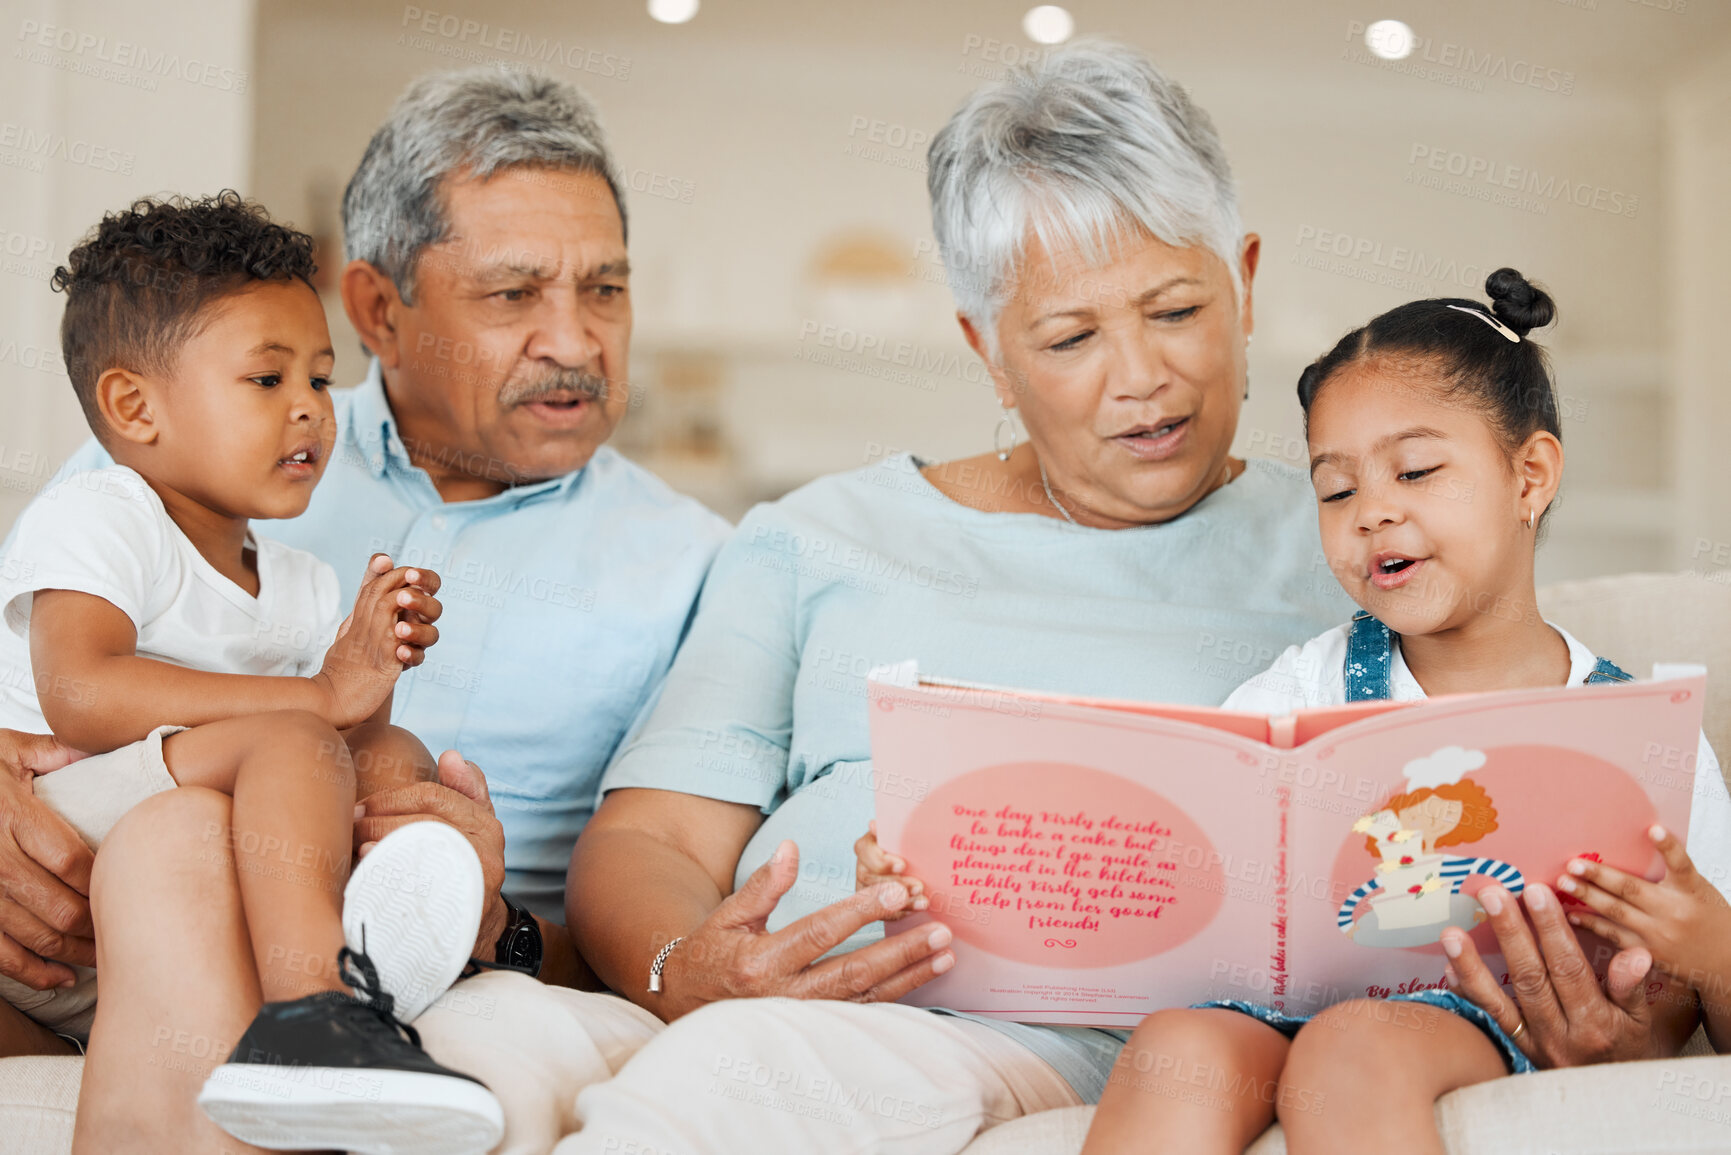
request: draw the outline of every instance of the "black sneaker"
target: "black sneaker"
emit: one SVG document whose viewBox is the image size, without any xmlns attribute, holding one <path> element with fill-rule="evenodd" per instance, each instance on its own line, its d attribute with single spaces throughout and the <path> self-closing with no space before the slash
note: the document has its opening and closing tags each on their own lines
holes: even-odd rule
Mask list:
<svg viewBox="0 0 1731 1155">
<path fill-rule="evenodd" d="M 368 1155 L 479 1155 L 497 1145 L 503 1133 L 503 1114 L 495 1095 L 476 1079 L 437 1064 L 421 1047 L 418 1032 L 393 1018 L 391 996 L 380 990 L 376 971 L 366 955 L 344 948 L 339 958 L 345 980 L 366 999 L 335 991 L 263 1005 L 227 1062 L 211 1073 L 197 1101 L 213 1121 L 239 1140 L 273 1150 L 340 1150 Z"/>
</svg>

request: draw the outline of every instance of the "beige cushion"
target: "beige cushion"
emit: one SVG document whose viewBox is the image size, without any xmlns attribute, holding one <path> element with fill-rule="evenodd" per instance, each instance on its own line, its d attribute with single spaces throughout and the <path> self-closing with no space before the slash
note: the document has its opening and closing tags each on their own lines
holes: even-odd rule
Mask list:
<svg viewBox="0 0 1731 1155">
<path fill-rule="evenodd" d="M 1567 1152 L 1721 1153 L 1731 1149 L 1731 1060 L 1731 1056 L 1603 1065 L 1492 1080 L 1451 1094 L 1438 1101 L 1435 1116 L 1448 1155 L 1504 1155 L 1509 1152 Z M 965 1155 L 1078 1155 L 1094 1110 L 1089 1106 L 1040 1113 L 987 1131 L 966 1149 Z M 1277 1125 L 1248 1147 L 1246 1155 L 1284 1155 L 1286 1144 Z"/>
<path fill-rule="evenodd" d="M 67 1155 L 72 1150 L 73 1126 L 83 1067 L 81 1056 L 0 1059 L 0 1148 L 12 1155 Z"/>
<path fill-rule="evenodd" d="M 1554 584 L 1538 591 L 1542 612 L 1600 654 L 1639 678 L 1649 677 L 1654 661 L 1702 663 L 1709 669 L 1704 730 L 1726 770 L 1724 752 L 1731 748 L 1731 656 L 1731 571 L 1713 574 L 1631 574 Z"/>
</svg>

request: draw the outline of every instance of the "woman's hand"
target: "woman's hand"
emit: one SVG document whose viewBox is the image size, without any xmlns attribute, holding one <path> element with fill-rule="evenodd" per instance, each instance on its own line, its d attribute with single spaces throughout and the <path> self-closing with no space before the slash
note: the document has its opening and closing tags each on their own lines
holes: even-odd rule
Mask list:
<svg viewBox="0 0 1731 1155">
<path fill-rule="evenodd" d="M 739 997 L 829 998 L 860 1002 L 893 1001 L 949 970 L 955 963 L 949 928 L 933 922 L 843 955 L 819 961 L 823 955 L 863 927 L 904 910 L 911 897 L 900 881 L 886 882 L 825 907 L 771 934 L 765 923 L 779 901 L 798 879 L 798 848 L 793 842 L 786 842 L 672 951 L 665 963 L 662 1003 L 649 1007 L 667 1022 L 710 1002 Z"/>
<path fill-rule="evenodd" d="M 371 719 L 389 697 L 401 672 L 424 662 L 425 650 L 436 642 L 439 634 L 434 624 L 443 610 L 434 595 L 441 584 L 437 573 L 423 568 L 392 567 L 389 556 L 377 553 L 369 560 L 368 575 L 357 595 L 354 611 L 344 622 L 320 670 L 312 680 L 323 689 L 329 705 L 323 716 L 340 730 Z"/>
<path fill-rule="evenodd" d="M 1535 882 L 1526 888 L 1523 901 L 1538 935 L 1537 945 L 1522 916 L 1520 906 L 1502 886 L 1486 886 L 1476 895 L 1486 911 L 1501 948 L 1516 998 L 1511 1000 L 1483 962 L 1467 933 L 1457 928 L 1445 928 L 1440 940 L 1451 961 L 1446 972 L 1451 988 L 1487 1011 L 1536 1065 L 1547 1069 L 1612 1061 L 1650 1059 L 1673 1054 L 1694 1023 L 1697 1012 L 1692 993 L 1684 1001 L 1664 993 L 1664 984 L 1653 981 L 1651 956 L 1644 950 L 1623 950 L 1612 959 L 1603 989 L 1550 889 Z"/>
<path fill-rule="evenodd" d="M 883 850 L 876 839 L 874 820 L 868 823 L 868 832 L 856 841 L 856 891 L 867 891 L 886 883 L 900 883 L 910 897 L 904 908 L 884 915 L 882 920 L 888 922 L 898 920 L 913 912 L 924 911 L 930 906 L 923 883 L 917 879 L 905 877 L 906 861 Z"/>
</svg>

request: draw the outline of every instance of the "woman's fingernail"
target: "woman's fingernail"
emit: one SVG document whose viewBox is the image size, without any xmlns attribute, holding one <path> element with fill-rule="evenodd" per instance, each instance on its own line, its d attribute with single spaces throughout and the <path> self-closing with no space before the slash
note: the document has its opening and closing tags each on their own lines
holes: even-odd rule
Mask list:
<svg viewBox="0 0 1731 1155">
<path fill-rule="evenodd" d="M 1656 842 L 1664 840 L 1667 836 L 1667 831 L 1662 825 L 1656 824 L 1649 829 L 1649 835 L 1652 840 Z"/>
<path fill-rule="evenodd" d="M 932 929 L 928 937 L 928 944 L 934 951 L 939 950 L 949 945 L 953 938 L 952 932 L 947 927 L 940 924 Z"/>
<path fill-rule="evenodd" d="M 932 964 L 932 970 L 934 974 L 943 974 L 954 966 L 955 958 L 953 954 L 946 952 L 935 957 Z"/>
<path fill-rule="evenodd" d="M 358 803 L 354 805 L 353 814 L 354 821 L 358 821 L 365 816 L 366 808 L 364 804 Z"/>
<path fill-rule="evenodd" d="M 1446 955 L 1451 959 L 1458 958 L 1462 952 L 1462 946 L 1458 937 L 1452 935 L 1442 937 L 1440 941 Z"/>
<path fill-rule="evenodd" d="M 413 569 L 406 571 L 405 578 L 411 583 L 418 583 L 421 579 L 420 571 Z"/>
<path fill-rule="evenodd" d="M 1489 916 L 1497 916 L 1503 912 L 1503 903 L 1502 894 L 1499 888 L 1488 887 L 1478 892 L 1478 900 Z"/>
<path fill-rule="evenodd" d="M 1527 888 L 1525 895 L 1526 904 L 1529 910 L 1540 911 L 1550 909 L 1552 898 L 1546 887 L 1536 884 Z"/>
<path fill-rule="evenodd" d="M 1584 861 L 1577 859 L 1572 859 L 1567 865 L 1567 869 L 1570 874 L 1577 876 L 1583 876 L 1586 872 L 1586 865 Z"/>
<path fill-rule="evenodd" d="M 1567 893 L 1573 893 L 1578 889 L 1573 879 L 1567 876 L 1563 876 L 1558 879 L 1557 888 Z"/>
<path fill-rule="evenodd" d="M 1451 964 L 1445 964 L 1444 973 L 1444 979 L 1446 983 L 1451 989 L 1459 985 L 1459 980 L 1458 975 Z"/>
<path fill-rule="evenodd" d="M 929 908 L 929 899 L 923 896 L 917 896 L 913 899 L 912 908 L 917 911 L 923 911 Z"/>
<path fill-rule="evenodd" d="M 881 905 L 888 909 L 899 909 L 907 903 L 909 896 L 907 890 L 900 884 L 892 881 L 879 886 L 878 898 Z"/>
</svg>

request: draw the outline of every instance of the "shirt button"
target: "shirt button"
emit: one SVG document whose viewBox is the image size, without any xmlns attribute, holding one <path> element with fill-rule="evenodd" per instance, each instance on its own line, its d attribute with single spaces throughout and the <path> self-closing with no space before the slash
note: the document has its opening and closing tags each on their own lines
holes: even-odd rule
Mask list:
<svg viewBox="0 0 1731 1155">
<path fill-rule="evenodd" d="M 431 516 L 430 523 L 431 527 L 436 531 L 443 531 L 446 527 L 446 519 L 444 515 L 440 514 Z"/>
</svg>

